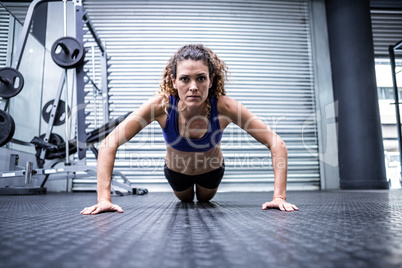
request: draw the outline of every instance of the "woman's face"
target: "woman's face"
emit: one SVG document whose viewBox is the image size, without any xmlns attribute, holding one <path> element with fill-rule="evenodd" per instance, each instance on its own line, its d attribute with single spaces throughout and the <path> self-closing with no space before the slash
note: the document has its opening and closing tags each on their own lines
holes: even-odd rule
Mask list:
<svg viewBox="0 0 402 268">
<path fill-rule="evenodd" d="M 180 100 L 183 101 L 186 107 L 199 107 L 207 98 L 209 89 L 212 85 L 212 80 L 210 80 L 208 66 L 204 62 L 200 61 L 185 60 L 178 62 L 176 73 L 177 75 L 175 80 L 172 76 L 173 85 L 177 89 Z"/>
</svg>

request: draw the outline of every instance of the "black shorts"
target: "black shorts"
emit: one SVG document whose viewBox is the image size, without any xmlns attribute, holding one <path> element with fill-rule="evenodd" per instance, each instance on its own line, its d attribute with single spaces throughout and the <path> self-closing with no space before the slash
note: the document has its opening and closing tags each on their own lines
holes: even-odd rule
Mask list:
<svg viewBox="0 0 402 268">
<path fill-rule="evenodd" d="M 203 174 L 197 175 L 188 175 L 176 172 L 168 168 L 165 163 L 164 169 L 164 173 L 166 178 L 174 191 L 183 191 L 191 187 L 195 184 L 208 189 L 214 189 L 218 187 L 221 181 L 224 174 L 225 168 L 225 164 L 222 162 L 222 166 L 217 169 L 211 171 Z"/>
</svg>

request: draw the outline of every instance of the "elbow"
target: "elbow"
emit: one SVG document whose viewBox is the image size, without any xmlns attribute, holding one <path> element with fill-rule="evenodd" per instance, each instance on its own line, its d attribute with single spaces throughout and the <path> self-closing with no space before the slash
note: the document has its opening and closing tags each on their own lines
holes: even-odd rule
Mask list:
<svg viewBox="0 0 402 268">
<path fill-rule="evenodd" d="M 287 151 L 287 147 L 284 141 L 280 139 L 279 143 L 278 141 L 278 147 L 277 145 L 278 151 L 283 152 L 280 154 L 285 155 L 287 156 L 288 152 Z"/>
<path fill-rule="evenodd" d="M 280 138 L 278 139 L 280 139 L 279 146 L 282 150 L 286 151 L 287 154 L 287 147 L 285 142 Z"/>
<path fill-rule="evenodd" d="M 271 149 L 272 161 L 273 167 L 274 169 L 287 170 L 288 162 L 288 154 L 286 145 L 284 141 L 278 136 L 277 142 L 275 147 Z"/>
<path fill-rule="evenodd" d="M 103 139 L 99 146 L 99 149 L 107 148 L 107 144 L 109 144 L 105 141 L 108 139 L 104 138 L 106 139 Z"/>
<path fill-rule="evenodd" d="M 273 144 L 272 144 L 268 147 L 271 151 L 282 152 L 282 155 L 284 152 L 287 156 L 287 148 L 286 143 L 282 140 L 280 136 L 276 134 Z"/>
</svg>

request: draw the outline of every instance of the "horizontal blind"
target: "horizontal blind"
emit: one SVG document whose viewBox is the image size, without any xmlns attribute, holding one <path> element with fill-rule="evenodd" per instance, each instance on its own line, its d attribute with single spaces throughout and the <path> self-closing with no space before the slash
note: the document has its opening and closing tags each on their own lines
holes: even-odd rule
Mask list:
<svg viewBox="0 0 402 268">
<path fill-rule="evenodd" d="M 31 2 L 22 2 L 17 1 L 13 2 L 2 2 L 2 4 L 23 26 L 25 19 L 30 3 Z"/>
<path fill-rule="evenodd" d="M 6 9 L 2 6 L 0 4 L 0 67 L 6 67 L 8 63 L 9 56 L 8 53 L 8 46 L 9 28 L 10 16 Z"/>
<path fill-rule="evenodd" d="M 402 10 L 390 10 L 372 9 L 371 12 L 372 27 L 374 44 L 375 57 L 388 58 L 389 56 L 388 48 L 390 45 L 394 45 L 398 42 L 402 41 Z"/>
<path fill-rule="evenodd" d="M 201 43 L 210 48 L 228 65 L 230 73 L 229 82 L 226 87 L 227 95 L 241 102 L 255 114 L 259 116 L 279 134 L 287 144 L 289 157 L 289 169 L 288 178 L 289 186 L 319 189 L 319 163 L 317 159 L 318 144 L 316 124 L 308 120 L 315 110 L 315 106 L 309 25 L 308 0 L 282 1 L 162 1 L 134 1 L 122 0 L 113 2 L 102 0 L 84 0 L 84 6 L 100 37 L 105 43 L 110 57 L 112 117 L 117 117 L 135 109 L 158 90 L 163 70 L 172 54 L 183 45 L 191 43 Z M 270 184 L 274 180 L 269 151 L 238 127 L 232 124 L 225 131 L 222 142 L 222 148 L 227 169 L 221 186 L 230 185 L 234 186 Z M 154 122 L 118 150 L 114 169 L 121 171 L 137 186 L 152 187 L 158 185 L 167 185 L 163 172 L 163 167 L 166 148 L 160 127 Z M 73 190 L 84 190 L 95 189 L 95 179 L 75 179 Z M 92 154 L 88 153 L 88 164 L 96 164 Z"/>
</svg>

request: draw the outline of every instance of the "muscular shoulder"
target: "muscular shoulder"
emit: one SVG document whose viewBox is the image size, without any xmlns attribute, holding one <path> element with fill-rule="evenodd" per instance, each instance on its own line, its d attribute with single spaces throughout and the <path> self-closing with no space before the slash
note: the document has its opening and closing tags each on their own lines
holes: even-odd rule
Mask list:
<svg viewBox="0 0 402 268">
<path fill-rule="evenodd" d="M 164 96 L 157 94 L 148 99 L 143 105 L 146 107 L 147 110 L 151 110 L 155 117 L 156 117 L 164 113 L 165 113 L 164 107 L 164 103 L 168 105 L 169 104 L 169 100 Z"/>
<path fill-rule="evenodd" d="M 230 117 L 234 114 L 235 114 L 239 107 L 239 103 L 235 100 L 229 97 L 225 96 L 220 96 L 218 99 L 217 105 L 219 114 Z"/>
<path fill-rule="evenodd" d="M 250 121 L 249 120 L 255 116 L 243 105 L 239 102 L 231 98 L 225 96 L 221 96 L 223 97 L 218 98 L 218 113 L 228 121 L 232 122 L 243 128 L 245 127 L 245 123 Z"/>
<path fill-rule="evenodd" d="M 169 101 L 168 97 L 158 94 L 157 94 L 150 98 L 147 102 L 152 111 L 155 120 L 156 120 L 163 128 L 165 123 L 167 114 L 166 111 L 168 110 L 169 106 Z"/>
<path fill-rule="evenodd" d="M 146 101 L 135 111 L 129 116 L 132 117 L 138 117 L 138 116 L 145 120 L 149 123 L 155 120 L 160 121 L 157 119 L 165 113 L 163 107 L 163 102 L 165 98 L 162 96 L 158 94 L 153 96 Z"/>
<path fill-rule="evenodd" d="M 162 102 L 167 100 L 168 101 L 167 97 L 164 96 L 159 94 L 155 94 L 155 95 L 150 98 L 149 98 L 147 102 L 151 104 L 156 105 L 161 107 L 162 103 Z"/>
<path fill-rule="evenodd" d="M 220 117 L 221 128 L 223 129 L 227 127 L 226 126 L 232 122 L 235 122 L 239 103 L 235 100 L 229 97 L 225 96 L 220 96 L 218 99 L 217 106 Z"/>
</svg>

